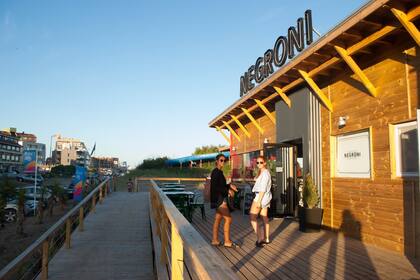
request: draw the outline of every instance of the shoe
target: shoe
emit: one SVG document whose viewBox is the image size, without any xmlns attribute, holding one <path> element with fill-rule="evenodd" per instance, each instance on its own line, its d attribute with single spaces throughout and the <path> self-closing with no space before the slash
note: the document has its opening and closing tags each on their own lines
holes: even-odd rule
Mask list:
<svg viewBox="0 0 420 280">
<path fill-rule="evenodd" d="M 211 243 L 212 246 L 216 246 L 216 247 L 224 245 L 222 244 L 224 243 L 220 241 L 217 243 Z"/>
<path fill-rule="evenodd" d="M 260 248 L 264 247 L 263 242 L 264 241 L 256 241 L 255 243 L 256 247 L 260 247 Z"/>
<path fill-rule="evenodd" d="M 223 246 L 226 248 L 240 248 L 240 245 L 232 241 L 231 244 L 232 245 L 228 245 L 224 244 Z"/>
<path fill-rule="evenodd" d="M 260 242 L 263 244 L 270 244 L 271 243 L 270 239 L 269 241 L 264 240 Z"/>
</svg>

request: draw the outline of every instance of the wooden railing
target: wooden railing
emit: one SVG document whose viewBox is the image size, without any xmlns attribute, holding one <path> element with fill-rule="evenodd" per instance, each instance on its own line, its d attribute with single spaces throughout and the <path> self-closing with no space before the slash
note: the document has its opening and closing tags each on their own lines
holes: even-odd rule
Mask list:
<svg viewBox="0 0 420 280">
<path fill-rule="evenodd" d="M 159 188 L 154 180 L 150 180 L 152 186 L 150 189 L 150 217 L 151 221 L 155 254 L 155 262 L 158 279 L 237 279 L 237 277 L 231 268 L 223 262 L 211 246 L 193 227 L 179 211 L 172 202 Z"/>
<path fill-rule="evenodd" d="M 95 212 L 97 202 L 102 203 L 113 186 L 115 190 L 114 180 L 108 179 L 101 183 L 93 190 L 79 203 L 51 227 L 40 237 L 23 252 L 5 267 L 0 272 L 0 280 L 35 279 L 41 272 L 41 280 L 46 280 L 48 277 L 48 263 L 52 258 L 64 244 L 68 250 L 71 246 L 71 234 L 77 227 L 80 231 L 84 231 L 84 219 L 89 212 Z"/>
</svg>

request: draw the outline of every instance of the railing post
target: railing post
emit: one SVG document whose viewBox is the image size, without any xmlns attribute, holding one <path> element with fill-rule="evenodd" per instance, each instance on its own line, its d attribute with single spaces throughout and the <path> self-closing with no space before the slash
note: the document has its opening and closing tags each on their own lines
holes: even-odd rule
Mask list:
<svg viewBox="0 0 420 280">
<path fill-rule="evenodd" d="M 104 190 L 103 194 L 105 195 L 103 195 L 105 199 L 107 196 L 107 188 L 106 184 L 107 184 L 106 182 L 103 186 Z"/>
<path fill-rule="evenodd" d="M 84 231 L 84 208 L 82 205 L 79 209 L 79 231 L 82 232 Z"/>
<path fill-rule="evenodd" d="M 99 189 L 99 203 L 102 204 L 103 200 L 103 196 L 102 185 Z"/>
<path fill-rule="evenodd" d="M 66 234 L 65 239 L 66 249 L 70 249 L 71 243 L 71 218 L 68 218 L 66 221 Z"/>
<path fill-rule="evenodd" d="M 178 233 L 174 224 L 172 224 L 171 227 L 171 279 L 174 280 L 183 279 L 183 243 L 181 238 Z"/>
<path fill-rule="evenodd" d="M 116 192 L 116 182 L 115 177 L 112 177 L 112 179 L 113 191 Z"/>
<path fill-rule="evenodd" d="M 160 261 L 165 264 L 168 262 L 167 257 L 168 236 L 167 230 L 168 232 L 167 220 L 166 215 L 162 215 L 160 218 L 161 228 L 161 233 L 160 237 L 161 241 L 161 252 Z"/>
<path fill-rule="evenodd" d="M 42 265 L 41 276 L 41 280 L 47 280 L 48 278 L 48 265 L 49 247 L 49 242 L 48 237 L 47 239 L 43 241 L 42 248 Z"/>
<path fill-rule="evenodd" d="M 91 208 L 92 208 L 91 210 L 94 214 L 96 211 L 95 207 L 96 205 L 96 193 L 94 193 L 92 197 L 92 204 Z"/>
</svg>

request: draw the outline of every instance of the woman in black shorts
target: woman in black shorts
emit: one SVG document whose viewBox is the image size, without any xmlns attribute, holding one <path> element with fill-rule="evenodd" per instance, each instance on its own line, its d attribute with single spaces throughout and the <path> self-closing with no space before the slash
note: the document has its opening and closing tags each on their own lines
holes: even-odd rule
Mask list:
<svg viewBox="0 0 420 280">
<path fill-rule="evenodd" d="M 212 171 L 211 176 L 210 192 L 211 208 L 216 209 L 216 213 L 214 222 L 213 227 L 213 232 L 212 245 L 218 246 L 223 244 L 219 241 L 218 236 L 219 228 L 222 218 L 224 219 L 224 225 L 223 229 L 224 235 L 224 246 L 229 248 L 234 247 L 238 247 L 238 244 L 230 240 L 230 227 L 232 219 L 228 206 L 227 202 L 228 196 L 233 196 L 237 190 L 236 186 L 226 183 L 226 179 L 223 173 L 222 169 L 227 158 L 222 154 L 218 154 L 216 158 L 216 168 Z"/>
</svg>

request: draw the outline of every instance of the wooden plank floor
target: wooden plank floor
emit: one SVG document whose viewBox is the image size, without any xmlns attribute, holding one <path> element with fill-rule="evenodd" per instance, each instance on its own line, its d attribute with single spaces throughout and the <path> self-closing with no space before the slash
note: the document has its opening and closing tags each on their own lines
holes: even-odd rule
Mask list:
<svg viewBox="0 0 420 280">
<path fill-rule="evenodd" d="M 84 232 L 75 231 L 72 236 L 72 244 L 70 249 L 61 248 L 59 252 L 54 256 L 49 265 L 49 279 L 77 280 L 136 279 L 155 279 L 153 268 L 153 259 L 149 215 L 149 193 L 142 193 L 114 192 L 105 199 L 103 204 L 97 204 L 96 213 L 89 214 L 85 220 Z"/>
<path fill-rule="evenodd" d="M 405 257 L 389 251 L 366 245 L 359 241 L 348 237 L 328 231 L 322 231 L 318 233 L 300 233 L 297 223 L 287 219 L 277 219 L 270 221 L 272 243 L 262 248 L 255 248 L 255 242 L 256 238 L 249 223 L 249 216 L 244 215 L 238 210 L 233 213 L 233 222 L 231 230 L 232 239 L 241 244 L 241 248 L 231 249 L 220 247 L 214 247 L 220 257 L 226 260 L 241 279 L 420 279 L 420 275 L 416 268 L 420 269 L 419 262 L 411 262 Z M 200 233 L 210 242 L 214 212 L 206 205 L 207 220 L 202 220 L 199 211 L 194 212 L 193 224 Z M 219 240 L 223 240 L 221 231 Z"/>
</svg>

